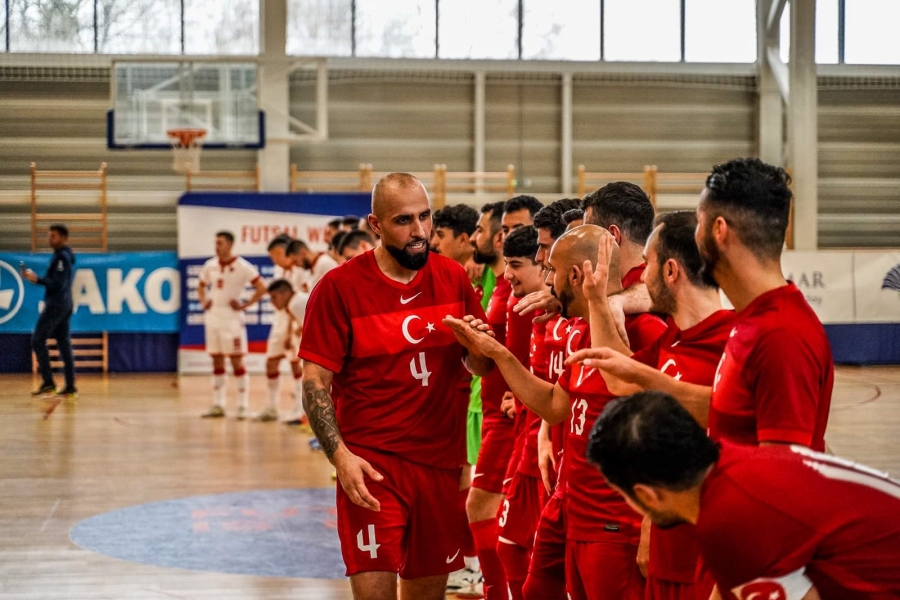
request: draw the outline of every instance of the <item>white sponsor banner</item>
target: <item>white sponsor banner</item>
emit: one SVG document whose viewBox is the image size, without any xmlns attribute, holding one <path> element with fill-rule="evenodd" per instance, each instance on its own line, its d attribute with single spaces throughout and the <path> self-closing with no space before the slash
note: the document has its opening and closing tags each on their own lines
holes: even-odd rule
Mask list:
<svg viewBox="0 0 900 600">
<path fill-rule="evenodd" d="M 887 322 L 900 323 L 900 251 L 891 252 L 858 250 L 853 252 L 854 262 L 856 309 L 856 322 L 883 323 Z"/>
<path fill-rule="evenodd" d="M 795 283 L 821 321 L 826 324 L 881 323 L 900 323 L 900 251 L 866 250 L 829 251 L 785 251 L 782 256 L 782 267 L 785 278 Z M 722 292 L 723 305 L 727 308 L 734 307 Z"/>
</svg>

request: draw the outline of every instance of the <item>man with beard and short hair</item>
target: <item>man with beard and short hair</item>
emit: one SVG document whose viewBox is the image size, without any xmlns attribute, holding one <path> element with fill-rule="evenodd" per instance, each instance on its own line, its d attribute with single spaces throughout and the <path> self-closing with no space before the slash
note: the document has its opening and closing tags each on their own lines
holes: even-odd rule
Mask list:
<svg viewBox="0 0 900 600">
<path fill-rule="evenodd" d="M 589 424 L 614 397 L 606 387 L 603 378 L 594 371 L 569 363 L 555 385 L 540 379 L 527 371 L 511 354 L 486 333 L 487 326 L 476 319 L 449 319 L 445 320 L 464 345 L 493 359 L 514 393 L 525 405 L 551 424 L 569 420 L 569 430 L 565 439 L 565 452 L 562 470 L 565 481 L 566 573 L 568 592 L 573 599 L 626 599 L 639 592 L 643 584 L 635 562 L 640 529 L 640 519 L 586 462 L 585 453 Z M 554 245 L 549 259 L 554 293 L 559 298 L 561 316 L 568 318 L 589 316 L 589 305 L 584 288 L 586 265 L 597 261 L 597 247 L 611 236 L 609 230 L 586 224 L 562 235 Z M 637 348 L 651 344 L 666 328 L 659 319 L 646 313 L 630 317 L 625 326 L 630 342 Z M 619 292 L 623 286 L 618 261 L 618 248 L 612 244 L 607 293 Z M 584 348 L 590 344 L 590 333 L 576 338 L 570 337 L 569 344 Z"/>
<path fill-rule="evenodd" d="M 661 390 L 675 395 L 702 426 L 707 423 L 711 388 L 718 363 L 732 328 L 735 313 L 722 309 L 717 285 L 703 273 L 703 266 L 694 238 L 697 221 L 693 211 L 679 211 L 660 216 L 643 252 L 647 263 L 643 276 L 651 298 L 653 312 L 671 316 L 668 328 L 655 343 L 633 354 L 620 338 L 606 299 L 605 285 L 608 250 L 602 246 L 598 255 L 598 268 L 592 273 L 586 273 L 594 292 L 590 295 L 592 349 L 576 352 L 570 359 L 600 370 L 612 392 L 618 395 L 630 394 L 638 390 Z M 638 555 L 639 566 L 647 580 L 644 600 L 680 600 L 709 599 L 713 585 L 711 580 L 695 581 L 698 551 L 692 530 L 684 527 L 674 531 L 660 531 L 645 518 Z"/>
<path fill-rule="evenodd" d="M 706 183 L 697 211 L 698 221 L 696 240 L 707 273 L 716 280 L 737 311 L 735 327 L 725 348 L 713 387 L 709 419 L 709 433 L 713 439 L 753 445 L 766 443 L 801 444 L 819 452 L 825 449 L 824 435 L 827 423 L 834 377 L 832 356 L 824 328 L 798 288 L 784 279 L 780 261 L 791 204 L 790 178 L 785 171 L 756 159 L 736 159 L 714 168 Z"/>
<path fill-rule="evenodd" d="M 754 447 L 721 442 L 717 445 L 673 397 L 654 390 L 613 401 L 594 426 L 586 452 L 611 484 L 634 507 L 662 527 L 672 528 L 682 524 L 693 524 L 702 557 L 720 587 L 741 600 L 882 600 L 900 598 L 900 484 L 885 474 L 841 458 L 818 453 L 801 446 Z"/>
<path fill-rule="evenodd" d="M 465 405 L 459 401 L 458 388 L 463 376 L 463 359 L 472 372 L 486 374 L 493 368 L 489 360 L 476 353 L 466 353 L 441 321 L 446 314 L 461 317 L 471 311 L 485 317 L 464 269 L 450 259 L 430 253 L 428 243 L 432 227 L 430 202 L 423 184 L 411 174 L 393 173 L 381 179 L 373 189 L 370 225 L 382 238 L 382 245 L 326 274 L 314 289 L 308 302 L 306 326 L 299 353 L 304 362 L 304 404 L 312 427 L 341 484 L 337 489 L 338 527 L 342 553 L 355 599 L 397 598 L 398 587 L 401 598 L 444 599 L 447 574 L 460 568 L 462 534 L 457 495 L 464 455 Z"/>
</svg>

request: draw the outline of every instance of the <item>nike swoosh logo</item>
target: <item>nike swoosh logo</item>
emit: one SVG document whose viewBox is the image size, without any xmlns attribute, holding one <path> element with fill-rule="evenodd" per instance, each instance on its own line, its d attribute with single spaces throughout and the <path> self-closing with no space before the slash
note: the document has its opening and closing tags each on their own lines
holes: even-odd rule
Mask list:
<svg viewBox="0 0 900 600">
<path fill-rule="evenodd" d="M 483 475 L 483 473 L 475 473 L 472 477 L 473 480 Z"/>
<path fill-rule="evenodd" d="M 400 301 L 402 305 L 406 305 L 420 295 L 423 292 L 420 292 L 409 298 L 403 298 L 401 295 Z"/>
<path fill-rule="evenodd" d="M 502 483 L 504 485 L 512 481 L 512 478 L 508 478 L 510 479 L 504 479 Z"/>
<path fill-rule="evenodd" d="M 449 557 L 446 559 L 446 563 L 449 564 L 453 562 L 456 559 L 460 552 L 460 550 L 456 550 L 458 551 L 451 557 Z"/>
</svg>

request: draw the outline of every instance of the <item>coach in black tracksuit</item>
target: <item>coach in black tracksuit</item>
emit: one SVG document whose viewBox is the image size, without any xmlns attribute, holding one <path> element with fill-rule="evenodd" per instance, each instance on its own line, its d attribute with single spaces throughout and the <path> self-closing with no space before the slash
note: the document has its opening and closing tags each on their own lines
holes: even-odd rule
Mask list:
<svg viewBox="0 0 900 600">
<path fill-rule="evenodd" d="M 36 396 L 55 393 L 72 397 L 77 393 L 74 378 L 74 366 L 70 335 L 70 321 L 73 311 L 72 285 L 75 256 L 68 244 L 68 230 L 65 225 L 55 224 L 49 228 L 48 241 L 54 252 L 48 269 L 44 277 L 39 277 L 32 270 L 25 270 L 23 274 L 27 281 L 46 287 L 43 311 L 38 319 L 32 339 L 32 346 L 36 356 L 42 381 L 41 386 L 32 394 Z M 56 392 L 48 350 L 46 344 L 48 338 L 55 338 L 64 367 L 65 389 Z"/>
</svg>

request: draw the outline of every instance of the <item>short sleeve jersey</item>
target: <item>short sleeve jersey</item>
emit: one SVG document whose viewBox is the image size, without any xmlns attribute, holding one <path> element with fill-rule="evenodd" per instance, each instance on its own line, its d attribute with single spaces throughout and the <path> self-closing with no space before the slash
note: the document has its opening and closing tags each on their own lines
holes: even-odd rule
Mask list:
<svg viewBox="0 0 900 600">
<path fill-rule="evenodd" d="M 634 354 L 632 358 L 659 370 L 677 380 L 698 385 L 711 386 L 720 357 L 730 334 L 735 317 L 734 311 L 721 310 L 714 313 L 693 327 L 682 331 L 673 322 L 656 342 Z M 658 579 L 683 583 L 693 583 L 699 551 L 693 527 L 680 527 L 664 530 L 653 525 L 650 540 L 649 573 Z"/>
<path fill-rule="evenodd" d="M 503 396 L 509 388 L 499 369 L 494 369 L 489 374 L 482 378 L 482 409 L 484 421 L 489 425 L 513 426 L 513 422 L 501 412 L 500 408 Z M 502 277 L 497 280 L 490 299 L 486 313 L 486 321 L 490 326 L 499 342 L 506 345 L 507 314 L 507 307 L 511 291 L 511 283 Z"/>
<path fill-rule="evenodd" d="M 309 272 L 299 267 L 283 268 L 275 264 L 273 271 L 273 281 L 277 279 L 285 279 L 289 281 L 295 291 L 304 291 L 305 284 L 309 277 Z"/>
<path fill-rule="evenodd" d="M 824 455 L 799 446 L 745 447 L 722 442 L 719 461 L 702 486 L 699 517 L 696 527 L 702 559 L 721 589 L 731 590 L 739 600 L 800 600 L 813 584 L 823 600 L 884 600 L 900 596 L 900 484 L 873 470 L 833 456 Z"/>
<path fill-rule="evenodd" d="M 302 326 L 304 323 L 306 310 L 309 298 L 309 294 L 299 291 L 295 291 L 288 303 L 287 309 L 292 319 Z"/>
<path fill-rule="evenodd" d="M 521 405 L 525 433 L 524 444 L 517 471 L 524 475 L 540 479 L 541 475 L 538 463 L 538 452 L 537 445 L 539 432 L 542 420 L 534 412 Z M 546 352 L 546 322 L 532 324 L 531 344 L 529 362 L 531 373 L 543 380 L 548 381 L 548 372 L 549 358 Z"/>
<path fill-rule="evenodd" d="M 606 481 L 598 469 L 587 461 L 587 443 L 591 428 L 608 403 L 616 397 L 609 390 L 601 373 L 596 369 L 577 364 L 567 366 L 558 383 L 570 396 L 572 412 L 565 438 L 563 468 L 565 485 L 567 538 L 575 541 L 588 542 L 604 541 L 604 532 L 617 531 L 633 538 L 636 544 L 640 534 L 640 517 Z M 626 330 L 632 348 L 639 349 L 653 343 L 666 329 L 664 322 L 656 316 L 645 313 L 626 316 Z M 577 346 L 570 348 L 570 352 L 590 346 L 590 334 L 587 330 Z"/>
<path fill-rule="evenodd" d="M 582 321 L 581 319 L 565 319 L 560 314 L 546 323 L 545 350 L 548 362 L 548 382 L 555 384 L 564 371 L 564 363 L 568 356 L 567 347 L 570 334 L 566 330 L 571 330 L 570 323 Z M 563 444 L 567 423 L 560 423 L 550 428 L 550 435 L 554 453 L 558 457 L 563 450 Z M 581 336 L 584 332 L 577 327 L 573 330 L 576 336 Z"/>
<path fill-rule="evenodd" d="M 311 275 L 306 279 L 306 284 L 311 291 L 316 286 L 327 273 L 338 266 L 337 262 L 327 253 L 320 253 L 315 258 L 310 269 Z"/>
<path fill-rule="evenodd" d="M 441 320 L 449 315 L 459 318 L 470 314 L 483 319 L 484 314 L 463 268 L 451 259 L 433 254 L 411 282 L 404 284 L 389 279 L 378 266 L 372 250 L 327 273 L 310 295 L 299 357 L 334 372 L 331 392 L 341 433 L 348 447 L 358 447 L 395 455 L 414 462 L 440 468 L 457 468 L 460 464 L 460 440 L 464 438 L 466 407 L 458 398 L 463 372 L 464 350 Z"/>
<path fill-rule="evenodd" d="M 767 442 L 796 443 L 821 451 L 825 449 L 824 436 L 828 418 L 834 378 L 833 360 L 829 343 L 822 325 L 798 288 L 792 283 L 762 294 L 738 314 L 732 333 L 723 353 L 713 386 L 709 423 L 709 434 L 713 439 L 751 445 Z"/>
<path fill-rule="evenodd" d="M 210 287 L 206 297 L 212 304 L 206 315 L 210 318 L 222 320 L 238 319 L 244 323 L 244 316 L 243 311 L 235 311 L 230 305 L 231 300 L 239 300 L 246 287 L 255 283 L 260 277 L 258 269 L 242 257 L 235 256 L 229 261 L 222 264 L 216 256 L 205 262 L 201 270 L 199 278 L 201 283 Z"/>
</svg>

